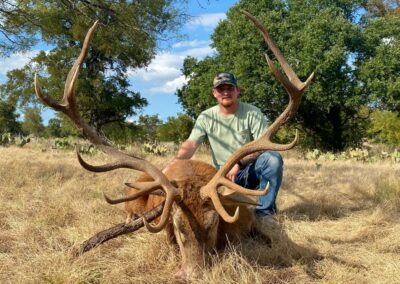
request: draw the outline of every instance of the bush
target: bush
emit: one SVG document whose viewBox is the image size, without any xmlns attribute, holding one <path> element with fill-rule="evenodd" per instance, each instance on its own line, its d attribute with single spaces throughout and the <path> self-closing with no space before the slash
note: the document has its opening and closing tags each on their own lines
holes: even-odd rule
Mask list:
<svg viewBox="0 0 400 284">
<path fill-rule="evenodd" d="M 373 151 L 373 149 L 365 148 L 349 148 L 348 150 L 341 152 L 336 153 L 330 152 L 323 152 L 317 149 L 310 150 L 302 153 L 302 158 L 308 160 L 328 161 L 343 160 L 352 160 L 366 162 L 389 161 L 396 163 L 400 163 L 400 151 L 396 149 L 392 152 L 382 151 Z"/>
<path fill-rule="evenodd" d="M 384 111 L 375 110 L 371 116 L 371 121 L 370 126 L 368 130 L 368 135 L 374 142 L 387 144 L 392 146 L 396 146 L 400 145 L 400 118 L 398 114 L 394 112 Z"/>
</svg>

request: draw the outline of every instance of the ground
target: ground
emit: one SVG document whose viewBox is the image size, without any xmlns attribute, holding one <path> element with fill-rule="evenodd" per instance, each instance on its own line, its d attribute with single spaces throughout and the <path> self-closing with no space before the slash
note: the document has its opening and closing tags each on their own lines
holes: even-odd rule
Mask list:
<svg viewBox="0 0 400 284">
<path fill-rule="evenodd" d="M 350 161 L 317 162 L 301 160 L 293 154 L 285 154 L 284 181 L 278 197 L 279 219 L 282 228 L 278 242 L 271 247 L 258 239 L 249 239 L 213 256 L 213 265 L 205 270 L 201 278 L 192 283 L 399 283 L 400 261 L 400 165 L 386 162 L 366 163 Z M 174 272 L 179 268 L 179 254 L 166 245 L 164 233 L 152 234 L 143 229 L 135 233 L 112 240 L 80 257 L 74 258 L 71 253 L 85 240 L 97 232 L 124 221 L 123 205 L 113 206 L 106 203 L 102 196 L 103 191 L 113 198 L 124 193 L 124 182 L 132 181 L 138 172 L 126 170 L 97 174 L 88 172 L 80 167 L 73 151 L 54 150 L 49 147 L 28 147 L 24 148 L 10 147 L 0 147 L 0 283 L 174 283 Z M 149 160 L 161 168 L 172 158 L 147 156 Z M 99 164 L 108 159 L 102 153 L 85 157 L 88 161 Z M 208 161 L 207 155 L 201 154 L 196 158 Z"/>
</svg>

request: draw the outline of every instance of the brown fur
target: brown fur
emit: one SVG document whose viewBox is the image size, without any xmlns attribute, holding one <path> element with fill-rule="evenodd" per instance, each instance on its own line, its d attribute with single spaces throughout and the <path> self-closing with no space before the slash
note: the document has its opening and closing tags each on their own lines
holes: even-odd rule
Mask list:
<svg viewBox="0 0 400 284">
<path fill-rule="evenodd" d="M 192 184 L 197 184 L 198 189 L 209 181 L 214 175 L 217 172 L 215 168 L 205 162 L 193 160 L 178 160 L 169 169 L 165 174 L 170 181 L 175 181 L 181 184 L 180 188 L 185 188 L 185 182 L 188 183 L 188 177 Z M 141 215 L 145 212 L 150 210 L 160 204 L 164 199 L 163 197 L 155 195 L 149 195 L 140 197 L 132 201 L 125 202 L 125 210 L 128 214 L 127 219 L 127 223 L 133 216 Z M 136 182 L 139 182 L 154 181 L 148 174 L 142 174 L 137 178 Z M 138 191 L 137 189 L 131 188 L 126 189 L 126 195 L 128 196 Z M 191 194 L 185 194 L 185 198 L 191 198 Z M 201 199 L 196 197 L 195 199 Z"/>
<path fill-rule="evenodd" d="M 182 266 L 176 275 L 182 278 L 188 278 L 195 277 L 199 271 L 197 267 L 202 267 L 206 264 L 207 255 L 219 247 L 223 247 L 227 242 L 238 241 L 248 234 L 253 230 L 259 231 L 262 235 L 266 234 L 265 230 L 256 224 L 251 206 L 240 206 L 240 217 L 237 222 L 230 224 L 223 221 L 215 210 L 210 200 L 203 200 L 200 196 L 200 190 L 217 172 L 215 168 L 205 162 L 193 160 L 179 160 L 171 166 L 165 174 L 169 180 L 174 180 L 178 188 L 182 188 L 183 196 L 182 202 L 174 204 L 171 221 L 166 228 L 168 241 L 171 243 L 172 240 L 179 245 L 182 258 Z M 158 205 L 164 198 L 160 196 L 150 195 L 132 201 L 126 202 L 126 209 L 129 219 L 134 215 L 140 215 Z M 146 175 L 141 175 L 136 181 L 151 181 L 152 179 Z M 225 206 L 227 211 L 232 215 L 237 206 Z M 128 195 L 136 191 L 135 189 L 128 189 Z"/>
</svg>

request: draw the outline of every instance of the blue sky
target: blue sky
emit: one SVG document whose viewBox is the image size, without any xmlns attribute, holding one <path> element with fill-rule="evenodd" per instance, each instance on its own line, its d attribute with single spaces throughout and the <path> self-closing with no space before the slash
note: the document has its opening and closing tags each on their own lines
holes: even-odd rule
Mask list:
<svg viewBox="0 0 400 284">
<path fill-rule="evenodd" d="M 168 49 L 161 49 L 148 67 L 140 70 L 129 70 L 128 74 L 133 91 L 139 91 L 148 101 L 148 106 L 143 110 L 142 114 L 154 115 L 158 114 L 161 119 L 165 120 L 170 116 L 174 116 L 179 112 L 183 112 L 183 108 L 179 105 L 177 97 L 174 94 L 176 89 L 181 87 L 185 83 L 185 79 L 181 72 L 182 64 L 185 57 L 190 56 L 201 59 L 208 55 L 212 55 L 215 51 L 211 49 L 210 44 L 211 43 L 210 36 L 220 20 L 225 19 L 226 13 L 238 0 L 189 0 L 188 14 L 194 17 L 179 32 L 185 36 L 185 40 L 171 43 Z M 7 58 L 0 58 L 0 83 L 4 82 L 6 72 L 10 70 L 24 66 L 29 60 L 29 58 L 37 54 L 39 50 L 35 49 L 23 54 L 20 53 L 14 54 Z M 53 112 L 45 111 L 42 115 L 45 123 L 53 116 Z"/>
</svg>

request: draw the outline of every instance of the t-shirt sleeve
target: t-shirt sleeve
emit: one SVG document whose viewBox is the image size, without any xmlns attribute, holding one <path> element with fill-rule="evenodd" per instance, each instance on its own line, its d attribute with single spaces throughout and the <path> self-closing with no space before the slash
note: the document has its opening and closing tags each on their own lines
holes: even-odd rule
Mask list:
<svg viewBox="0 0 400 284">
<path fill-rule="evenodd" d="M 195 141 L 197 144 L 201 144 L 204 140 L 206 136 L 205 125 L 206 122 L 205 121 L 204 115 L 200 114 L 196 121 L 194 126 L 188 139 L 189 140 Z"/>
<path fill-rule="evenodd" d="M 268 125 L 268 121 L 265 115 L 259 110 L 252 112 L 251 123 L 250 127 L 252 136 L 254 140 L 258 138 L 263 134 L 266 129 Z"/>
</svg>

